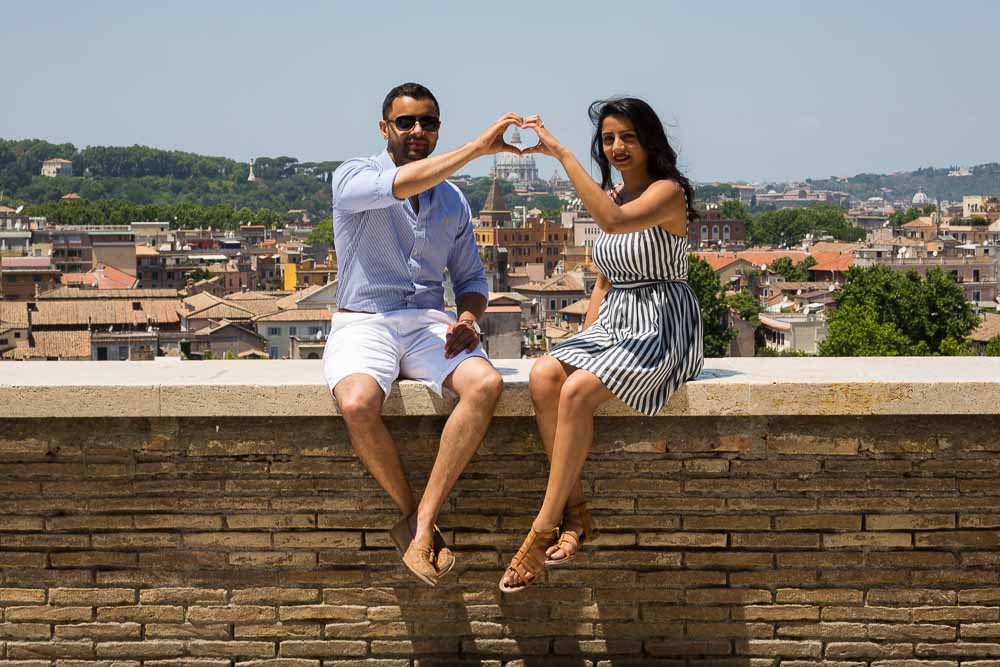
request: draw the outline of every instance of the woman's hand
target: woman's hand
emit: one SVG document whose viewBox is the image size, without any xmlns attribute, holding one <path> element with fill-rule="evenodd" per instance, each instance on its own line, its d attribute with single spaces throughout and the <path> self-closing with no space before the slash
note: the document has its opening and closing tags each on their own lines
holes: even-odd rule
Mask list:
<svg viewBox="0 0 1000 667">
<path fill-rule="evenodd" d="M 536 153 L 546 155 L 562 160 L 562 156 L 567 152 L 565 147 L 559 142 L 545 126 L 539 115 L 533 115 L 524 119 L 521 128 L 533 130 L 537 135 L 539 139 L 539 143 L 531 147 L 522 150 L 522 154 L 529 154 Z"/>
</svg>

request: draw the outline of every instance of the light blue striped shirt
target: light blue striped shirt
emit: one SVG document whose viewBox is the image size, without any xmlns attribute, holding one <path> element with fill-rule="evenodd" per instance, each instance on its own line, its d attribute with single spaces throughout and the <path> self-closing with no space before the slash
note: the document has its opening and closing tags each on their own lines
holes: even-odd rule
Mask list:
<svg viewBox="0 0 1000 667">
<path fill-rule="evenodd" d="M 409 201 L 396 199 L 391 189 L 398 169 L 385 151 L 375 157 L 348 160 L 335 170 L 332 181 L 334 239 L 338 265 L 337 306 L 351 310 L 373 312 L 385 312 L 403 309 L 444 309 L 444 270 L 448 268 L 457 301 L 463 293 L 479 292 L 488 298 L 488 285 L 475 241 L 468 202 L 456 186 L 447 181 L 419 194 L 419 215 L 415 214 Z"/>
</svg>

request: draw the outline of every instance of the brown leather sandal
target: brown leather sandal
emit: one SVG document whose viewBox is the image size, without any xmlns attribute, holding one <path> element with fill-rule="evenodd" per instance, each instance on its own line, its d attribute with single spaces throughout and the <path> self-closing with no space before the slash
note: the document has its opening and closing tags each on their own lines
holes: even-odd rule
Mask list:
<svg viewBox="0 0 1000 667">
<path fill-rule="evenodd" d="M 528 535 L 511 561 L 499 583 L 499 591 L 506 593 L 515 593 L 524 590 L 536 581 L 544 569 L 544 561 L 531 552 L 537 551 L 536 540 L 549 541 L 541 547 L 543 556 L 545 550 L 557 540 L 559 532 L 558 528 L 554 527 L 550 530 L 540 531 L 530 530 Z M 519 576 L 522 583 L 518 586 L 505 586 L 504 578 L 510 570 Z"/>
<path fill-rule="evenodd" d="M 562 550 L 564 554 L 569 554 L 562 558 L 556 559 L 549 558 L 545 559 L 545 565 L 549 566 L 561 564 L 571 561 L 579 551 L 582 545 L 596 536 L 593 520 L 585 501 L 566 507 L 563 514 L 564 523 L 568 514 L 578 518 L 578 523 L 582 524 L 582 532 L 571 530 L 564 530 L 560 534 L 556 547 Z M 570 547 L 574 552 L 569 553 Z"/>
<path fill-rule="evenodd" d="M 437 525 L 434 526 L 433 547 L 434 554 L 431 560 L 439 578 L 452 570 L 456 561 L 454 554 L 447 545 Z M 413 514 L 404 517 L 389 530 L 390 537 L 394 543 L 401 557 L 405 557 L 414 536 L 410 526 L 409 521 Z"/>
</svg>

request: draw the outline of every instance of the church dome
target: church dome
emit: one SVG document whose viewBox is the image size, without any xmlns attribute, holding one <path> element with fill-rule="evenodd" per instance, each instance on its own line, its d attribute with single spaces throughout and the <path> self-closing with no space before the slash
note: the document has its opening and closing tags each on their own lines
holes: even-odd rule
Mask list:
<svg viewBox="0 0 1000 667">
<path fill-rule="evenodd" d="M 927 196 L 923 191 L 918 191 L 913 197 L 910 204 L 917 205 L 925 205 L 930 202 Z"/>
</svg>

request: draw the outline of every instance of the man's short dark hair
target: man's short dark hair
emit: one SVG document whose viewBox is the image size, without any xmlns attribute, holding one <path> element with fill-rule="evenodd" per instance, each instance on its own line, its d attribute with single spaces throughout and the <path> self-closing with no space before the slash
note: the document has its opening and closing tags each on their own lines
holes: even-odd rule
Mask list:
<svg viewBox="0 0 1000 667">
<path fill-rule="evenodd" d="M 386 96 L 383 103 L 382 110 L 383 120 L 388 120 L 393 100 L 399 97 L 410 97 L 417 100 L 424 99 L 431 99 L 440 115 L 440 107 L 435 97 L 428 88 L 420 84 L 412 82 L 408 82 L 399 85 L 390 90 Z"/>
</svg>

